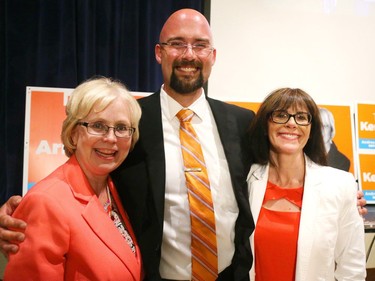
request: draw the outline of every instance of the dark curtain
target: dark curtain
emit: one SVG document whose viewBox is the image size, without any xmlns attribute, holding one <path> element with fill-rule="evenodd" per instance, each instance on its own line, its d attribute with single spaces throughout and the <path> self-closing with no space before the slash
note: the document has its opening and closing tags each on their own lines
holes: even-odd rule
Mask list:
<svg viewBox="0 0 375 281">
<path fill-rule="evenodd" d="M 201 0 L 71 0 L 0 0 L 0 92 L 1 96 L 0 107 L 0 151 L 1 155 L 0 174 L 0 205 L 12 195 L 22 193 L 25 104 L 26 86 L 74 88 L 82 81 L 96 75 L 102 75 L 120 79 L 133 91 L 152 92 L 159 88 L 162 82 L 160 66 L 155 62 L 154 47 L 158 40 L 159 33 L 164 22 L 173 11 L 186 7 L 193 8 L 204 13 L 204 9 L 208 9 L 209 1 Z"/>
</svg>

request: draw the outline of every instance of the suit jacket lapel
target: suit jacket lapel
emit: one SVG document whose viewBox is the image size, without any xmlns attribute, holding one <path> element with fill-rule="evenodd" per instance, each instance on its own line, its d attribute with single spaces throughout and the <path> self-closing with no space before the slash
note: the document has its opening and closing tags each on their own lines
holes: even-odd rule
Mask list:
<svg viewBox="0 0 375 281">
<path fill-rule="evenodd" d="M 238 160 L 238 156 L 242 153 L 240 145 L 239 133 L 235 131 L 236 127 L 233 118 L 235 117 L 231 114 L 229 114 L 226 108 L 222 103 L 212 99 L 206 98 L 211 108 L 216 124 L 220 138 L 228 164 L 231 176 L 233 177 L 235 175 L 235 171 L 242 170 L 236 165 L 240 164 Z"/>
<path fill-rule="evenodd" d="M 229 107 L 224 103 L 210 98 L 206 98 L 209 104 L 214 117 L 220 138 L 228 165 L 229 170 L 234 193 L 240 210 L 240 216 L 244 218 L 243 223 L 251 224 L 253 220 L 250 211 L 247 190 L 247 186 L 245 180 L 249 171 L 245 159 L 248 152 L 243 140 L 244 132 L 238 130 L 243 130 L 239 124 L 239 116 L 232 112 L 229 112 Z M 247 120 L 241 120 L 241 122 L 247 122 Z"/>
<path fill-rule="evenodd" d="M 219 134 L 222 143 L 224 148 L 225 154 L 229 154 L 226 150 L 231 141 L 230 135 L 234 135 L 232 134 L 228 134 L 228 128 L 229 128 L 231 124 L 230 125 L 231 120 L 230 119 L 231 115 L 226 111 L 224 105 L 223 107 L 221 103 L 217 103 L 214 99 L 207 98 L 207 100 L 211 108 L 216 124 Z"/>
<path fill-rule="evenodd" d="M 164 148 L 163 135 L 162 120 L 160 98 L 160 90 L 152 95 L 139 101 L 142 108 L 143 115 L 141 120 L 142 142 L 143 147 L 147 156 L 147 166 L 149 170 L 150 182 L 152 193 L 153 191 L 154 202 L 163 202 L 163 204 L 155 204 L 158 219 L 160 225 L 163 225 L 164 209 L 165 185 L 165 161 Z"/>
</svg>

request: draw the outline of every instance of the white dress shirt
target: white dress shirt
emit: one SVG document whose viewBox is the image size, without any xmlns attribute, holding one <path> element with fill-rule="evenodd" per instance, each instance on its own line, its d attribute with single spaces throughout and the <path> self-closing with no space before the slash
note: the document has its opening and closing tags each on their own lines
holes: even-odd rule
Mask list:
<svg viewBox="0 0 375 281">
<path fill-rule="evenodd" d="M 183 108 L 180 104 L 166 94 L 162 86 L 161 93 L 161 103 L 166 165 L 166 179 L 163 238 L 161 252 L 160 274 L 164 279 L 191 280 L 191 232 L 189 208 L 189 204 L 185 179 L 179 135 L 179 120 L 175 115 Z M 230 265 L 234 252 L 234 227 L 239 212 L 232 186 L 227 162 L 215 122 L 209 105 L 202 90 L 202 96 L 189 107 L 196 115 L 192 118 L 192 123 L 200 141 L 208 172 L 215 214 L 218 255 L 218 268 L 219 272 Z"/>
</svg>

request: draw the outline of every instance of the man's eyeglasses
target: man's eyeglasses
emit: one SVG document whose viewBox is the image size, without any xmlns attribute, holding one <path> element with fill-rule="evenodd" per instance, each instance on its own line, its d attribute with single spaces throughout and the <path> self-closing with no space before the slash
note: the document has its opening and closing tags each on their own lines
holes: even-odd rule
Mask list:
<svg viewBox="0 0 375 281">
<path fill-rule="evenodd" d="M 291 117 L 293 117 L 295 121 L 295 123 L 302 126 L 306 126 L 310 124 L 312 120 L 312 117 L 310 113 L 304 112 L 298 112 L 295 114 L 290 114 L 286 111 L 282 110 L 276 110 L 271 113 L 270 117 L 273 122 L 279 124 L 284 124 L 288 122 Z"/>
<path fill-rule="evenodd" d="M 173 50 L 174 51 L 179 55 L 180 55 L 184 54 L 189 47 L 191 48 L 194 53 L 198 56 L 204 57 L 209 55 L 213 50 L 214 48 L 209 44 L 205 42 L 197 43 L 192 44 L 181 41 L 171 41 L 169 42 L 160 42 L 159 44 L 162 46 L 166 46 Z"/>
<path fill-rule="evenodd" d="M 109 130 L 109 129 L 113 129 L 114 131 L 115 136 L 121 138 L 130 138 L 133 134 L 135 132 L 135 128 L 126 126 L 127 125 L 121 124 L 117 124 L 116 126 L 112 127 L 105 124 L 101 122 L 95 122 L 91 123 L 85 122 L 78 122 L 78 124 L 83 126 L 87 128 L 87 132 L 92 135 L 98 135 L 103 136 L 107 134 Z"/>
</svg>

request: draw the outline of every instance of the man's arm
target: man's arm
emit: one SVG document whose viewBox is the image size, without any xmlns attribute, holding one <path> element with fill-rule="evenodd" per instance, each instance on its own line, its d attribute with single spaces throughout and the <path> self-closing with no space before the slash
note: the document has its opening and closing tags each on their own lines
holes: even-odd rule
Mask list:
<svg viewBox="0 0 375 281">
<path fill-rule="evenodd" d="M 7 258 L 9 253 L 16 253 L 19 249 L 18 244 L 16 243 L 22 242 L 25 238 L 24 231 L 26 228 L 26 224 L 24 221 L 17 219 L 11 217 L 14 211 L 22 200 L 22 196 L 11 196 L 5 204 L 1 206 L 0 211 L 0 250 Z"/>
<path fill-rule="evenodd" d="M 358 210 L 361 216 L 366 215 L 368 211 L 366 207 L 365 209 L 365 206 L 367 203 L 365 199 L 363 197 L 364 195 L 362 191 L 360 189 L 357 193 L 357 202 Z"/>
</svg>

